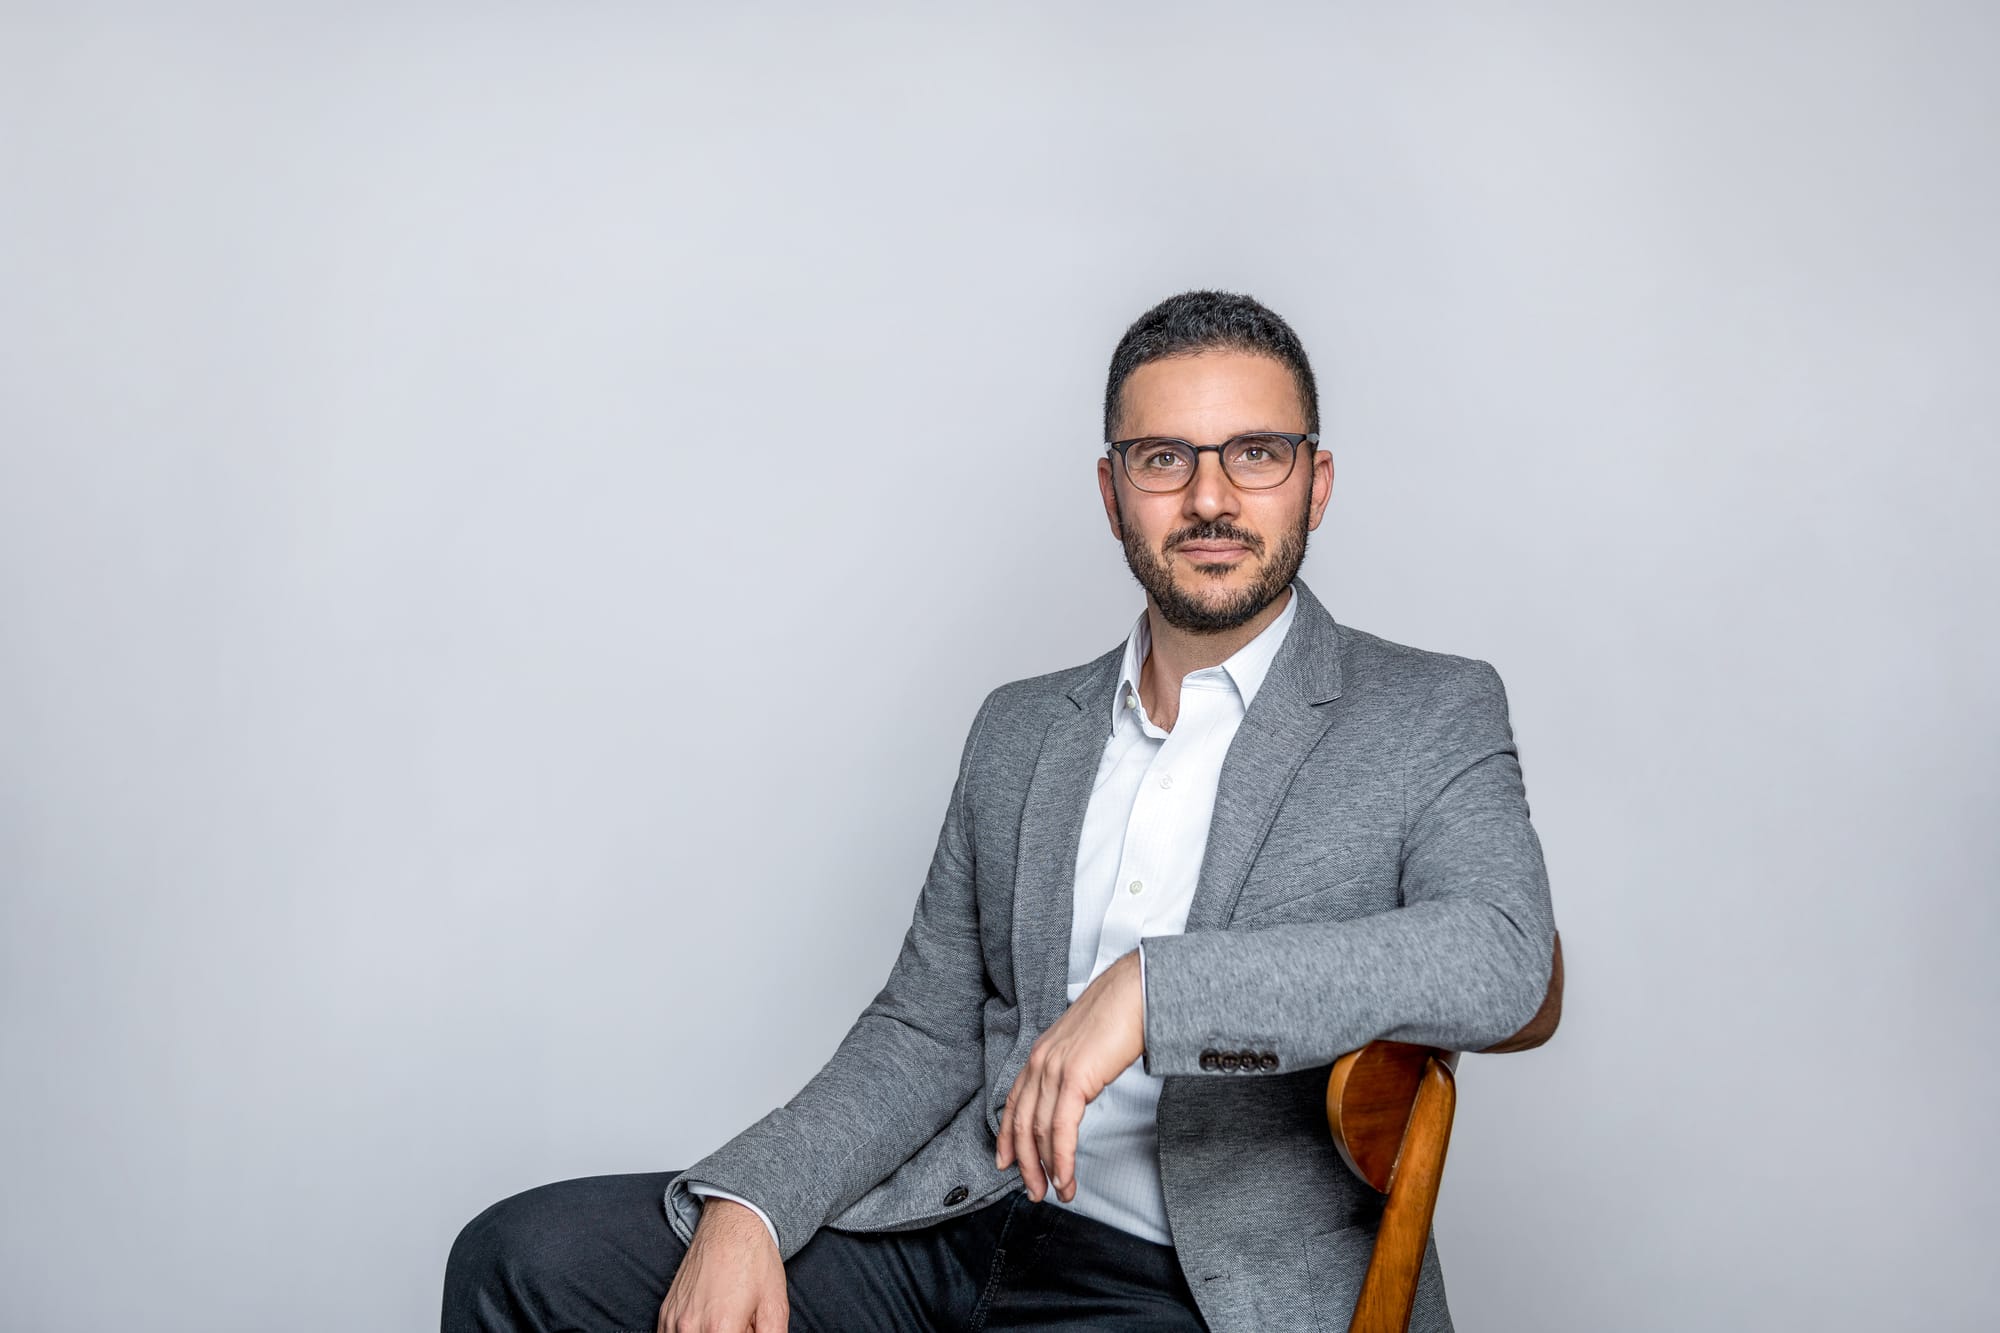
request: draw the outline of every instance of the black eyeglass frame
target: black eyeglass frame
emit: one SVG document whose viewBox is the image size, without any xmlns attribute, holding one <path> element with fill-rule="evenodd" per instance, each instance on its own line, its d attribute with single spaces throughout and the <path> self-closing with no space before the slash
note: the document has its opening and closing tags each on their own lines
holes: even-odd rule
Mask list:
<svg viewBox="0 0 2000 1333">
<path fill-rule="evenodd" d="M 1261 430 L 1240 433 L 1217 445 L 1198 445 L 1178 437 L 1149 436 L 1105 443 L 1107 451 L 1117 453 L 1121 469 L 1134 487 L 1148 494 L 1171 494 L 1187 488 L 1199 467 L 1202 452 L 1216 452 L 1225 477 L 1241 489 L 1272 489 L 1284 485 L 1295 471 L 1302 444 L 1306 454 L 1316 450 L 1319 437 L 1316 433 L 1301 433 Z M 1291 463 L 1283 477 L 1264 486 L 1245 486 L 1230 473 L 1223 451 L 1237 441 L 1250 437 L 1274 437 L 1286 439 L 1294 448 Z M 1150 489 L 1140 484 L 1130 471 L 1128 448 L 1141 443 L 1165 443 L 1185 446 L 1195 457 L 1187 477 L 1180 485 L 1163 491 Z"/>
</svg>

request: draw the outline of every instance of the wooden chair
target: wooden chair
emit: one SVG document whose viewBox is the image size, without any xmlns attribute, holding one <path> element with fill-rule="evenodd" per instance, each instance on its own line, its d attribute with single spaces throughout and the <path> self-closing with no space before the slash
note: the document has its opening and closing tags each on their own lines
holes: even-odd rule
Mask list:
<svg viewBox="0 0 2000 1333">
<path fill-rule="evenodd" d="M 1455 1108 L 1455 1071 L 1460 1052 L 1380 1039 L 1337 1059 L 1327 1087 L 1327 1113 L 1335 1144 L 1348 1167 L 1370 1187 L 1387 1196 L 1370 1264 L 1349 1326 L 1349 1333 L 1406 1333 L 1440 1184 Z M 1543 1002 L 1531 1020 L 1513 1036 L 1485 1049 L 1488 1054 L 1524 1050 L 1546 1043 L 1560 1020 L 1563 970 L 1559 932 L 1555 935 L 1550 981 Z"/>
</svg>

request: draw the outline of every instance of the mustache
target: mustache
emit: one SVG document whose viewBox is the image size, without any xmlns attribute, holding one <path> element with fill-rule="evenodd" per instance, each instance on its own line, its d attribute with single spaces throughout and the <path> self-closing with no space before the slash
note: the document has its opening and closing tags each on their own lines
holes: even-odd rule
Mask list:
<svg viewBox="0 0 2000 1333">
<path fill-rule="evenodd" d="M 1170 534 L 1165 543 L 1165 549 L 1170 550 L 1192 542 L 1228 542 L 1241 545 L 1260 555 L 1263 553 L 1263 542 L 1252 534 L 1225 522 L 1216 522 L 1183 529 Z"/>
</svg>

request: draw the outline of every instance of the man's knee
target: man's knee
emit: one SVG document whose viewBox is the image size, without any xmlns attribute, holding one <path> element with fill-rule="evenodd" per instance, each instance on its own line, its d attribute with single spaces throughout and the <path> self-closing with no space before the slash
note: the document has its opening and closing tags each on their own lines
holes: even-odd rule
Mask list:
<svg viewBox="0 0 2000 1333">
<path fill-rule="evenodd" d="M 575 1325 L 585 1311 L 600 1311 L 607 1302 L 629 1312 L 623 1317 L 635 1327 L 650 1327 L 648 1306 L 656 1308 L 684 1250 L 667 1223 L 661 1195 L 672 1174 L 591 1176 L 540 1185 L 494 1202 L 465 1224 L 451 1246 L 445 1271 L 443 1328 L 448 1332 Z"/>
<path fill-rule="evenodd" d="M 452 1245 L 447 1262 L 445 1280 L 446 1309 L 493 1311 L 515 1308 L 540 1288 L 547 1273 L 561 1271 L 564 1236 L 559 1220 L 564 1181 L 531 1188 L 491 1204 L 465 1224 Z"/>
</svg>

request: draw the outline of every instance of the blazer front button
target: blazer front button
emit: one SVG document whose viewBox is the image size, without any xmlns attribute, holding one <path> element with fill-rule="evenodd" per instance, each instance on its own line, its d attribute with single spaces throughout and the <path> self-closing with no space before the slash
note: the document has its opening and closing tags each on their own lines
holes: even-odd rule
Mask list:
<svg viewBox="0 0 2000 1333">
<path fill-rule="evenodd" d="M 968 1189 L 963 1186 L 956 1186 L 951 1189 L 944 1198 L 944 1205 L 948 1207 L 956 1206 L 964 1201 L 969 1195 Z"/>
</svg>

